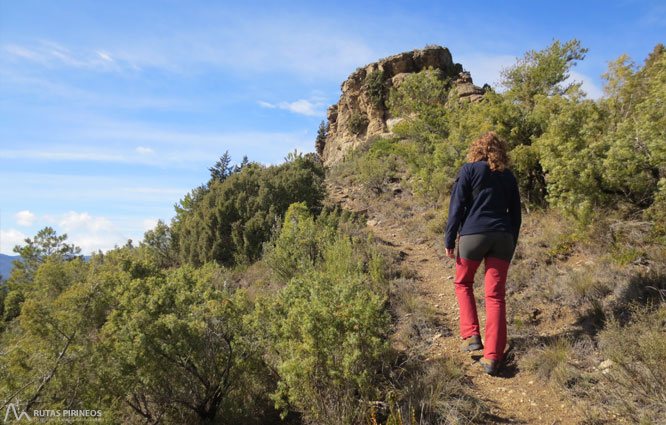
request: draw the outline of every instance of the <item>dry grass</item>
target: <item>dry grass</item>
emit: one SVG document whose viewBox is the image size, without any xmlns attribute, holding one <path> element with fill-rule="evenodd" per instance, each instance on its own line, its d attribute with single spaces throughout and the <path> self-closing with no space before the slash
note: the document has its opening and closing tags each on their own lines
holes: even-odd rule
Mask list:
<svg viewBox="0 0 666 425">
<path fill-rule="evenodd" d="M 395 404 L 385 406 L 384 416 L 387 424 L 411 423 L 420 425 L 449 424 L 453 425 L 474 423 L 482 420 L 483 416 L 489 409 L 478 400 L 465 395 L 465 387 L 464 376 L 460 365 L 447 358 L 426 359 L 416 356 L 405 359 L 394 371 L 394 387 L 391 394 L 391 401 Z"/>
<path fill-rule="evenodd" d="M 601 219 L 580 231 L 553 212 L 527 215 L 524 231 L 510 272 L 507 290 L 511 336 L 522 342 L 519 366 L 533 372 L 575 400 L 586 424 L 619 423 L 664 424 L 666 416 L 665 388 L 666 340 L 666 314 L 663 309 L 666 298 L 666 268 L 664 242 L 650 223 L 622 222 Z M 656 304 L 656 310 L 635 306 Z M 562 336 L 543 338 L 544 334 Z"/>
<path fill-rule="evenodd" d="M 666 423 L 666 372 L 663 366 L 666 362 L 666 304 L 660 303 L 649 307 L 634 305 L 631 309 L 631 318 L 624 326 L 621 321 L 611 318 L 606 327 L 592 342 L 591 348 L 580 350 L 574 349 L 575 357 L 586 361 L 577 361 L 579 376 L 569 392 L 575 399 L 586 424 L 592 425 L 609 423 L 657 425 Z"/>
<path fill-rule="evenodd" d="M 420 351 L 427 342 L 428 338 L 435 334 L 439 328 L 437 313 L 429 304 L 424 302 L 423 298 L 414 291 L 414 280 L 403 277 L 390 280 L 390 308 L 396 324 L 392 339 L 395 346 L 409 352 L 411 356 Z"/>
<path fill-rule="evenodd" d="M 569 361 L 573 354 L 573 349 L 570 342 L 564 338 L 559 338 L 542 347 L 534 348 L 520 359 L 519 366 L 534 373 L 541 378 L 547 381 L 551 381 L 563 387 L 567 387 L 575 377 L 575 372 Z"/>
</svg>

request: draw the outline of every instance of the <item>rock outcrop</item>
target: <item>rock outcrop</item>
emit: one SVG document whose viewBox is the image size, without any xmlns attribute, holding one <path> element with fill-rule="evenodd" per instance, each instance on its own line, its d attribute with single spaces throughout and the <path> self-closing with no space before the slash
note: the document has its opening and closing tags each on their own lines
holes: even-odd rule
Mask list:
<svg viewBox="0 0 666 425">
<path fill-rule="evenodd" d="M 442 79 L 449 78 L 453 84 L 451 96 L 473 102 L 481 99 L 484 90 L 474 85 L 469 72 L 464 72 L 461 65 L 453 62 L 451 54 L 447 48 L 436 46 L 402 53 L 382 59 L 356 70 L 341 85 L 342 94 L 338 103 L 328 108 L 327 117 L 329 125 L 325 142 L 316 148 L 326 167 L 343 159 L 348 152 L 373 136 L 390 136 L 393 126 L 402 119 L 391 116 L 386 104 L 391 88 L 396 88 L 411 74 L 416 73 L 431 67 Z"/>
</svg>

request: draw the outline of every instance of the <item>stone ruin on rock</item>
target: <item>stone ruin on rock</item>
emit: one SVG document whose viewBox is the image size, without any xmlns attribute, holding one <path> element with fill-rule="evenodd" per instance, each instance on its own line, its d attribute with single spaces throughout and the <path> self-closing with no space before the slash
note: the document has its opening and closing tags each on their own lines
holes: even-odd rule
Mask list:
<svg viewBox="0 0 666 425">
<path fill-rule="evenodd" d="M 451 54 L 448 49 L 440 46 L 433 46 L 402 53 L 385 58 L 356 70 L 341 85 L 342 94 L 338 103 L 329 107 L 327 117 L 329 125 L 325 142 L 315 146 L 325 166 L 329 166 L 343 159 L 348 152 L 370 138 L 376 136 L 390 136 L 393 126 L 402 119 L 391 116 L 385 101 L 389 98 L 390 88 L 396 88 L 411 74 L 431 68 L 443 79 L 450 78 L 458 96 L 462 100 L 473 102 L 481 100 L 485 90 L 474 85 L 469 73 L 463 71 L 462 65 L 453 62 Z"/>
</svg>

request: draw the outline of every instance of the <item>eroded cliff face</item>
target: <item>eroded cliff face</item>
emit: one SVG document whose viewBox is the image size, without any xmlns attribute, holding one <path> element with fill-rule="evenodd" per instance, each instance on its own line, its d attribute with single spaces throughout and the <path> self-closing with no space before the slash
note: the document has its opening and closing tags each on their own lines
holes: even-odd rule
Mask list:
<svg viewBox="0 0 666 425">
<path fill-rule="evenodd" d="M 402 53 L 385 58 L 358 69 L 343 82 L 341 88 L 342 94 L 338 103 L 329 107 L 327 114 L 329 126 L 325 143 L 316 147 L 326 167 L 343 159 L 348 152 L 373 136 L 390 136 L 392 127 L 401 119 L 392 117 L 386 105 L 391 88 L 397 88 L 410 74 L 417 73 L 430 67 L 443 79 L 450 78 L 453 83 L 452 92 L 462 99 L 477 101 L 481 99 L 484 90 L 474 85 L 469 73 L 464 72 L 461 65 L 453 62 L 451 54 L 447 48 L 436 46 Z"/>
</svg>

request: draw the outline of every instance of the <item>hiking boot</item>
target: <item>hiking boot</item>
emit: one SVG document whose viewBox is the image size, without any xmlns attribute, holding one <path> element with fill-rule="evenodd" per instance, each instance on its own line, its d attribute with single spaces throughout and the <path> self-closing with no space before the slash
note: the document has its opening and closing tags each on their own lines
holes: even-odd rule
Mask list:
<svg viewBox="0 0 666 425">
<path fill-rule="evenodd" d="M 483 344 L 482 346 L 480 335 L 472 335 L 464 340 L 462 345 L 461 348 L 462 351 L 474 351 L 483 349 Z"/>
<path fill-rule="evenodd" d="M 483 366 L 485 373 L 486 373 L 490 375 L 494 375 L 497 373 L 499 366 L 499 361 L 484 358 L 480 358 L 479 363 Z"/>
</svg>

